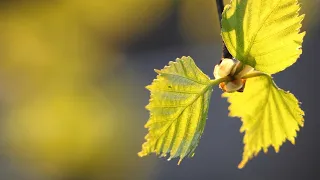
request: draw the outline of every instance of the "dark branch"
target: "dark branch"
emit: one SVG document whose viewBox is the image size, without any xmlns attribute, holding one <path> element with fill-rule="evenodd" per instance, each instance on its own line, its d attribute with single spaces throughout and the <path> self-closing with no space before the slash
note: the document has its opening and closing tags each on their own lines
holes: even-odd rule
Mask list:
<svg viewBox="0 0 320 180">
<path fill-rule="evenodd" d="M 218 13 L 219 18 L 220 28 L 222 28 L 221 20 L 222 18 L 222 14 L 224 7 L 224 5 L 223 0 L 216 0 L 216 2 Z M 222 49 L 222 58 L 228 58 L 232 59 L 233 58 L 232 56 L 225 45 L 223 41 L 222 44 L 223 42 Z"/>
</svg>

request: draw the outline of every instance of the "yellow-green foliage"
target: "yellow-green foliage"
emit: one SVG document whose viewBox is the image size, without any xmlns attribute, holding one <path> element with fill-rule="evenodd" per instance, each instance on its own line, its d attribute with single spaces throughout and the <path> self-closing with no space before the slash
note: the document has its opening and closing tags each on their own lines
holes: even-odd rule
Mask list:
<svg viewBox="0 0 320 180">
<path fill-rule="evenodd" d="M 237 166 L 240 168 L 244 167 L 248 160 L 259 153 L 262 148 L 266 154 L 269 146 L 273 146 L 276 152 L 278 152 L 280 147 L 287 138 L 293 144 L 295 143 L 296 131 L 299 130 L 299 125 L 303 127 L 303 118 L 304 112 L 300 109 L 298 100 L 290 93 L 278 88 L 273 81 L 270 76 L 265 75 L 248 79 L 246 83 L 245 91 L 242 93 L 237 92 L 233 93 L 224 93 L 222 97 L 227 97 L 230 104 L 229 110 L 230 110 L 229 116 L 236 117 L 240 117 L 243 123 L 240 132 L 245 132 L 244 140 L 243 141 L 245 145 L 244 149 L 242 162 Z"/>
<path fill-rule="evenodd" d="M 154 70 L 159 74 L 150 86 L 147 86 L 151 93 L 150 103 L 146 107 L 150 112 L 150 118 L 145 127 L 149 129 L 149 133 L 146 137 L 147 142 L 143 143 L 142 150 L 139 154 L 139 156 L 145 156 L 152 152 L 166 156 L 167 153 L 171 153 L 169 159 L 180 156 L 179 164 L 183 158 L 188 155 L 192 155 L 198 143 L 204 128 L 206 120 L 212 88 L 209 77 L 202 72 L 195 64 L 193 60 L 189 57 L 182 57 L 181 59 L 177 59 L 176 62 L 169 62 L 170 65 L 161 70 Z"/>
<path fill-rule="evenodd" d="M 243 63 L 250 65 L 259 71 L 270 74 L 276 73 L 290 66 L 295 62 L 302 52 L 301 46 L 305 32 L 300 33 L 301 23 L 305 15 L 299 15 L 300 6 L 296 0 L 233 0 L 230 5 L 227 5 L 224 10 L 222 20 L 222 37 L 230 53 L 237 59 Z M 298 101 L 292 94 L 283 91 L 277 88 L 270 77 L 265 76 L 257 78 L 248 79 L 244 93 L 224 94 L 224 97 L 229 97 L 230 107 L 230 116 L 237 116 L 241 118 L 243 122 L 242 131 L 246 132 L 244 139 L 245 146 L 242 161 L 238 168 L 242 168 L 251 157 L 259 152 L 262 147 L 266 153 L 268 147 L 272 144 L 277 152 L 284 141 L 287 139 L 294 143 L 294 138 L 298 129 L 298 124 L 303 126 L 303 111 L 299 108 Z"/>
<path fill-rule="evenodd" d="M 294 144 L 299 126 L 303 127 L 304 119 L 304 112 L 300 109 L 298 101 L 293 94 L 279 89 L 270 75 L 281 71 L 295 63 L 302 52 L 301 46 L 305 32 L 299 33 L 304 15 L 299 15 L 300 6 L 296 0 L 234 0 L 226 6 L 222 15 L 222 37 L 227 48 L 233 57 L 242 63 L 236 63 L 227 70 L 223 63 L 219 65 L 217 70 L 230 72 L 230 74 L 215 80 L 211 80 L 199 70 L 190 57 L 184 57 L 171 63 L 161 71 L 156 71 L 159 75 L 148 88 L 151 92 L 150 104 L 146 107 L 150 112 L 150 118 L 146 126 L 150 130 L 146 138 L 147 142 L 143 144 L 143 148 L 139 155 L 144 156 L 154 152 L 163 156 L 170 152 L 169 159 L 180 156 L 180 161 L 187 155 L 192 155 L 198 143 L 205 125 L 212 87 L 218 83 L 222 89 L 226 83 L 238 81 L 241 85 L 245 84 L 243 92 L 226 93 L 222 96 L 228 98 L 230 112 L 229 116 L 240 117 L 243 123 L 240 131 L 245 133 L 243 141 L 245 145 L 242 160 L 238 167 L 243 168 L 248 161 L 259 153 L 262 148 L 265 153 L 271 145 L 277 153 L 281 145 L 288 139 Z M 236 75 L 243 70 L 244 65 L 249 65 L 255 70 L 243 76 Z"/>
<path fill-rule="evenodd" d="M 305 15 L 299 15 L 300 6 L 296 0 L 233 0 L 230 5 L 227 5 L 224 10 L 222 20 L 222 37 L 230 53 L 238 60 L 253 67 L 257 70 L 268 73 L 273 74 L 283 70 L 295 62 L 302 52 L 301 47 L 302 41 L 305 33 L 300 33 L 301 23 Z"/>
</svg>

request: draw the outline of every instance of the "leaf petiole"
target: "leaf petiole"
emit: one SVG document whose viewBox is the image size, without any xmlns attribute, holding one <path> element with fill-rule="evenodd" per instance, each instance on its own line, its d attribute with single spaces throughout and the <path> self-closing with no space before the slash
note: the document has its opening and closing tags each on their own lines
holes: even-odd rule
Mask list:
<svg viewBox="0 0 320 180">
<path fill-rule="evenodd" d="M 249 73 L 247 74 L 242 77 L 242 79 L 247 79 L 256 77 L 261 76 L 265 76 L 271 78 L 271 76 L 265 73 L 259 71 L 255 71 L 251 73 Z"/>
<path fill-rule="evenodd" d="M 225 77 L 217 79 L 211 80 L 210 81 L 209 87 L 211 87 L 219 84 L 223 82 L 227 82 L 231 80 L 232 79 L 228 76 Z"/>
<path fill-rule="evenodd" d="M 256 77 L 261 76 L 265 76 L 269 78 L 271 78 L 271 76 L 265 73 L 257 71 L 253 71 L 255 72 L 249 73 L 247 74 L 242 77 L 242 79 L 247 79 Z M 211 87 L 219 84 L 223 82 L 229 82 L 233 79 L 231 77 L 227 76 L 226 77 L 217 79 L 211 80 L 210 81 L 209 87 Z"/>
</svg>

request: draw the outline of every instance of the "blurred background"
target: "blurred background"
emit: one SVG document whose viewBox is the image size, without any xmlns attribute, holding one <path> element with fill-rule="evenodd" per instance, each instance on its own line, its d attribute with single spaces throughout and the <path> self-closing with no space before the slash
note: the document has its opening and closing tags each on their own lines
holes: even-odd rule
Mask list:
<svg viewBox="0 0 320 180">
<path fill-rule="evenodd" d="M 299 99 L 306 114 L 304 127 L 299 134 L 295 146 L 285 142 L 278 154 L 271 151 L 266 155 L 261 154 L 255 158 L 242 170 L 238 170 L 237 166 L 241 159 L 243 146 L 242 141 L 243 134 L 238 133 L 241 123 L 238 118 L 228 118 L 227 101 L 221 98 L 219 88 L 213 93 L 206 128 L 194 158 L 185 160 L 177 167 L 175 160 L 168 162 L 153 155 L 142 159 L 137 156 L 147 131 L 144 127 L 149 115 L 144 106 L 148 103 L 149 93 L 144 87 L 152 82 L 156 75 L 153 70 L 162 68 L 170 61 L 182 56 L 192 56 L 200 68 L 212 77 L 213 66 L 220 61 L 221 51 L 221 40 L 215 2 L 211 0 L 92 0 L 88 1 L 70 0 L 0 0 L 0 180 L 7 180 L 143 180 L 200 180 L 213 179 L 280 180 L 320 179 L 320 155 L 319 132 L 320 122 L 316 117 L 319 83 L 318 75 L 320 42 L 320 20 L 318 10 L 320 6 L 320 0 L 301 0 L 302 10 L 306 15 L 303 28 L 307 33 L 303 46 L 304 52 L 296 64 L 275 76 L 276 83 L 285 90 L 290 90 Z"/>
</svg>

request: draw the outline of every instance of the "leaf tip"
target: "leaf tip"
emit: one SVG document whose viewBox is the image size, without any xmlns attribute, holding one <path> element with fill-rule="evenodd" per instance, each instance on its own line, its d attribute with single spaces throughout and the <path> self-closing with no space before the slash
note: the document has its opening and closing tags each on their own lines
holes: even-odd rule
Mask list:
<svg viewBox="0 0 320 180">
<path fill-rule="evenodd" d="M 295 144 L 295 138 L 294 137 L 288 140 L 291 142 L 294 146 Z"/>
<path fill-rule="evenodd" d="M 148 90 L 151 90 L 152 85 L 148 85 L 144 87 Z"/>
<path fill-rule="evenodd" d="M 154 70 L 157 74 L 161 74 L 161 70 L 155 69 Z"/>
<path fill-rule="evenodd" d="M 244 133 L 246 130 L 246 128 L 242 125 L 240 128 L 239 132 L 242 133 Z M 231 113 L 227 114 L 231 117 Z"/>
<path fill-rule="evenodd" d="M 238 169 L 243 169 L 246 164 L 248 161 L 248 159 L 247 158 L 243 159 L 240 163 L 239 162 Z"/>
<path fill-rule="evenodd" d="M 160 157 L 161 158 L 165 158 L 167 155 L 167 153 L 163 153 Z"/>
<path fill-rule="evenodd" d="M 147 155 L 148 154 L 143 151 L 141 151 L 136 154 L 140 157 L 143 157 Z"/>
<path fill-rule="evenodd" d="M 150 112 L 151 108 L 150 102 L 149 104 L 145 106 L 145 109 L 149 110 Z"/>
<path fill-rule="evenodd" d="M 263 150 L 265 154 L 268 152 L 268 147 L 264 147 Z"/>
</svg>

